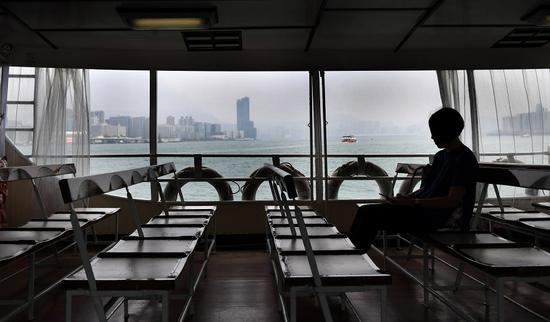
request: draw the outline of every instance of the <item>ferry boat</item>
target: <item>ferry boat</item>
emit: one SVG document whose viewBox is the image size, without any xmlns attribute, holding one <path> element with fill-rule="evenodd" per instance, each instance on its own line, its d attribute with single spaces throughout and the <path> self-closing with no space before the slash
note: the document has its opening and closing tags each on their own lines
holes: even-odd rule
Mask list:
<svg viewBox="0 0 550 322">
<path fill-rule="evenodd" d="M 355 143 L 357 142 L 357 138 L 353 135 L 344 135 L 346 136 L 342 136 L 341 141 L 343 143 Z"/>
<path fill-rule="evenodd" d="M 357 250 L 347 237 L 358 205 L 412 190 L 416 177 L 392 179 L 396 169 L 415 170 L 414 164 L 428 164 L 437 150 L 429 138 L 426 118 L 441 106 L 454 107 L 466 121 L 462 139 L 482 162 L 490 163 L 508 154 L 532 167 L 537 178 L 548 171 L 548 139 L 539 134 L 550 128 L 547 99 L 550 82 L 549 8 L 544 0 L 327 0 L 317 1 L 291 0 L 137 1 L 1 0 L 0 5 L 0 120 L 0 156 L 8 156 L 7 195 L 0 183 L 0 201 L 7 197 L 5 210 L 0 209 L 0 231 L 0 271 L 10 278 L 0 299 L 0 322 L 29 320 L 44 321 L 114 320 L 187 321 L 331 321 L 377 320 L 503 320 L 503 311 L 510 320 L 550 319 L 549 294 L 530 281 L 545 281 L 549 260 L 522 270 L 530 276 L 512 276 L 510 267 L 495 267 L 474 258 L 486 249 L 469 249 L 456 241 L 448 253 L 427 241 L 398 234 L 394 241 L 377 243 L 382 252 Z M 499 248 L 509 259 L 545 257 L 548 238 L 544 203 L 547 180 L 517 180 L 494 198 L 490 188 L 488 202 L 508 205 L 513 216 L 535 203 L 541 212 L 529 214 L 543 220 L 508 220 L 489 214 L 505 207 L 479 209 L 481 228 L 500 226 L 493 232 L 459 241 L 490 240 L 498 244 L 516 233 L 532 232 L 540 248 L 524 244 Z M 162 243 L 162 236 L 148 240 L 145 236 L 164 221 L 194 222 L 185 226 L 172 224 L 163 231 L 193 231 L 192 235 Z M 356 146 L 329 143 L 343 133 L 365 133 L 373 137 L 368 156 Z M 507 184 L 526 169 L 500 163 L 495 170 Z M 67 221 L 68 202 L 80 202 L 90 219 Z M 64 181 L 65 191 L 56 182 L 74 174 L 83 180 L 81 192 L 70 189 L 76 181 Z M 105 207 L 121 210 L 96 226 L 92 224 Z M 65 238 L 59 245 L 39 240 L 33 231 Z M 34 263 L 47 260 L 52 253 L 59 265 L 34 271 Z M 269 215 L 266 207 L 285 204 L 284 216 Z M 151 166 L 173 162 L 177 172 L 164 172 Z M 14 242 L 1 239 L 19 229 L 26 234 Z M 50 216 L 57 218 L 49 230 L 36 228 Z M 452 284 L 429 288 L 429 283 L 453 277 Z M 273 176 L 272 164 L 295 178 Z M 278 193 L 297 192 L 288 205 Z M 342 274 L 327 277 L 315 264 Z M 355 135 L 342 136 L 341 143 L 357 143 Z M 531 141 L 520 146 L 515 136 L 531 136 Z M 68 167 L 25 168 L 71 162 Z M 298 216 L 294 207 L 303 207 L 303 221 L 291 218 Z M 69 244 L 74 238 L 82 247 L 78 252 Z M 470 292 L 479 281 L 483 293 Z M 311 230 L 312 239 L 296 236 Z M 394 253 L 408 260 L 391 261 Z M 454 256 L 460 253 L 468 260 L 459 262 Z M 460 292 L 462 279 L 469 292 Z M 134 272 L 138 278 L 120 278 Z M 96 269 L 107 262 L 111 269 Z M 170 211 L 167 204 L 183 212 Z M 163 276 L 149 278 L 152 272 Z M 16 179 L 33 181 L 12 183 Z"/>
</svg>

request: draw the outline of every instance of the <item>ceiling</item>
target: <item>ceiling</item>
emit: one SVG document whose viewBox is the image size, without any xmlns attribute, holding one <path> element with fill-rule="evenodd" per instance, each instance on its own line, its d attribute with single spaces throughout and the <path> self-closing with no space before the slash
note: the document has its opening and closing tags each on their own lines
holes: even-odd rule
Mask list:
<svg viewBox="0 0 550 322">
<path fill-rule="evenodd" d="M 550 44 L 537 48 L 492 48 L 492 46 L 516 28 L 534 27 L 520 18 L 541 5 L 550 5 L 550 0 L 235 0 L 209 1 L 25 1 L 0 1 L 0 61 L 15 65 L 131 69 L 245 70 L 301 70 L 316 69 L 339 70 L 368 69 L 501 68 L 550 67 Z M 210 31 L 241 31 L 242 49 L 237 51 L 189 51 L 180 31 L 143 31 L 131 30 L 118 15 L 116 9 L 120 7 L 157 8 L 185 8 L 206 5 L 216 6 L 219 20 Z"/>
</svg>

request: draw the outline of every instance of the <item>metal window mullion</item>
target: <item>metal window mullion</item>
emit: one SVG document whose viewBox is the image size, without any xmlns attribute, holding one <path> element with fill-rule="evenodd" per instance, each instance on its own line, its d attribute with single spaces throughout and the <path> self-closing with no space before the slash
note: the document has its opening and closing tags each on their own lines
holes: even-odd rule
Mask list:
<svg viewBox="0 0 550 322">
<path fill-rule="evenodd" d="M 0 84 L 0 115 L 2 115 L 2 118 L 0 126 L 0 131 L 2 140 L 0 142 L 0 155 L 5 155 L 5 135 L 7 108 L 8 87 L 9 77 L 8 78 L 9 70 L 9 64 L 2 64 L 2 68 Z"/>
<path fill-rule="evenodd" d="M 480 156 L 479 127 L 479 120 L 475 82 L 474 71 L 470 69 L 467 70 L 468 86 L 470 110 L 472 137 L 472 149 L 475 155 L 479 161 Z"/>
<path fill-rule="evenodd" d="M 321 109 L 320 86 L 319 71 L 310 71 L 310 76 L 312 87 L 312 97 L 313 119 L 314 136 L 313 140 L 315 147 L 314 151 L 315 153 L 315 183 L 316 181 L 315 190 L 315 201 L 318 202 L 323 200 L 323 177 L 322 160 L 323 156 L 322 145 Z"/>
<path fill-rule="evenodd" d="M 315 199 L 314 190 L 313 188 L 314 186 L 314 157 L 315 152 L 314 151 L 314 143 L 313 139 L 314 135 L 313 124 L 313 98 L 312 91 L 313 93 L 312 84 L 312 78 L 310 72 L 308 85 L 309 93 L 309 145 L 310 149 L 309 153 L 310 165 L 310 182 L 309 180 L 310 188 L 310 194 L 309 198 L 312 203 Z"/>
<path fill-rule="evenodd" d="M 321 82 L 321 86 L 322 96 L 321 94 L 322 102 L 322 118 L 321 123 L 322 121 L 323 143 L 323 159 L 324 177 L 327 178 L 329 177 L 328 170 L 328 162 L 327 131 L 327 123 L 328 125 L 326 114 L 326 103 L 325 80 L 325 75 L 324 71 L 320 71 Z M 328 181 L 323 181 L 324 189 L 324 200 L 327 201 L 328 199 Z M 325 216 L 328 212 L 328 205 L 329 204 L 325 203 Z"/>
<path fill-rule="evenodd" d="M 150 78 L 149 83 L 150 87 L 149 92 L 149 141 L 150 165 L 155 165 L 158 163 L 157 148 L 157 122 L 158 100 L 158 96 L 157 87 L 158 89 L 157 75 L 158 75 L 156 70 L 150 70 L 149 73 Z M 158 192 L 156 191 L 157 187 L 151 182 L 151 201 L 158 201 Z"/>
<path fill-rule="evenodd" d="M 35 104 L 35 100 L 26 101 L 14 100 L 8 100 L 5 102 L 9 105 L 33 105 Z"/>
</svg>

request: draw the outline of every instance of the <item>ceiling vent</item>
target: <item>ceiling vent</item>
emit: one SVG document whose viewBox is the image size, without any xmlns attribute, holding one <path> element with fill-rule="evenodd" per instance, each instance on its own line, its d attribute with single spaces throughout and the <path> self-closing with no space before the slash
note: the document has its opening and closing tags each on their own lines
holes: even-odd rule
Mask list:
<svg viewBox="0 0 550 322">
<path fill-rule="evenodd" d="M 550 42 L 550 28 L 538 27 L 531 27 L 527 28 L 517 28 L 513 30 L 507 35 L 503 38 L 496 42 L 492 47 L 495 48 L 515 48 L 538 47 L 543 47 Z"/>
<path fill-rule="evenodd" d="M 183 32 L 182 34 L 188 51 L 238 51 L 242 50 L 242 36 L 241 31 L 200 31 L 196 32 Z"/>
</svg>

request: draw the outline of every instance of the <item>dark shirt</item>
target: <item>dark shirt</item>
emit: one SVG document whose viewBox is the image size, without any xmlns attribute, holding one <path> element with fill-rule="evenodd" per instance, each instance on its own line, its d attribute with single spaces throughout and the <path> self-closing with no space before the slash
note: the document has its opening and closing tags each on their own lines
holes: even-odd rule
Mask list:
<svg viewBox="0 0 550 322">
<path fill-rule="evenodd" d="M 448 195 L 451 187 L 465 187 L 465 192 L 459 214 L 455 213 L 456 209 L 446 209 L 442 211 L 454 216 L 456 223 L 451 223 L 457 225 L 464 230 L 469 230 L 469 222 L 472 215 L 475 200 L 476 184 L 476 175 L 478 167 L 478 163 L 475 156 L 471 150 L 466 146 L 462 146 L 451 151 L 444 149 L 435 154 L 431 169 L 427 177 L 423 183 L 423 187 L 414 197 L 424 199 L 428 198 L 441 197 Z"/>
</svg>

